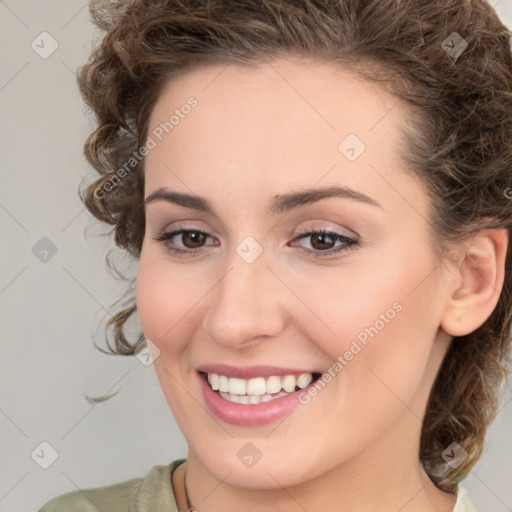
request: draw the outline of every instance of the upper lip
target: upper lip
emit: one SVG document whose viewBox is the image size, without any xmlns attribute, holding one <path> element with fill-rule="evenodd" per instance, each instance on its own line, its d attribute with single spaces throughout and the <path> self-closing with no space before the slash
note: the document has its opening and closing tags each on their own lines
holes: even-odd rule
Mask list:
<svg viewBox="0 0 512 512">
<path fill-rule="evenodd" d="M 322 372 L 306 369 L 287 368 L 271 366 L 261 366 L 237 367 L 224 364 L 206 364 L 197 368 L 197 371 L 205 373 L 212 373 L 232 378 L 250 379 L 250 378 L 275 376 L 298 375 L 306 373 L 318 374 Z"/>
</svg>

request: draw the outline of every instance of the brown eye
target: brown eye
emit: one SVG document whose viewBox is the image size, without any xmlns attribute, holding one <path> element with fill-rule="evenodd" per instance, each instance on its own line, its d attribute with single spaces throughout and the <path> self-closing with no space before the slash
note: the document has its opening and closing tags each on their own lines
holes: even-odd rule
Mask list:
<svg viewBox="0 0 512 512">
<path fill-rule="evenodd" d="M 201 250 L 206 244 L 207 239 L 212 237 L 206 233 L 199 230 L 183 229 L 173 231 L 161 234 L 154 239 L 164 243 L 167 251 L 174 254 L 187 255 L 193 255 L 196 253 L 202 252 Z M 218 243 L 214 243 L 213 245 L 218 245 Z"/>
<path fill-rule="evenodd" d="M 299 246 L 300 251 L 314 257 L 327 257 L 343 251 L 347 251 L 355 248 L 359 245 L 358 241 L 340 233 L 324 229 L 305 232 L 298 237 L 292 242 L 292 246 L 297 246 L 299 242 L 305 239 L 310 239 L 309 247 Z"/>
<path fill-rule="evenodd" d="M 205 233 L 197 231 L 183 231 L 181 235 L 182 239 L 182 243 L 188 248 L 197 248 L 202 246 L 207 237 Z"/>
<path fill-rule="evenodd" d="M 310 235 L 311 239 L 311 245 L 314 249 L 319 250 L 326 250 L 332 248 L 335 241 L 334 237 L 332 235 L 324 233 L 317 233 Z"/>
</svg>

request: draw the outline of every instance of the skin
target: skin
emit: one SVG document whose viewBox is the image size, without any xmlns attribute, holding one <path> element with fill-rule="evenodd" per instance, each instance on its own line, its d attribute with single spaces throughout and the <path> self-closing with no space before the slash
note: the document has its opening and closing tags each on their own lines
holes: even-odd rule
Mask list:
<svg viewBox="0 0 512 512">
<path fill-rule="evenodd" d="M 408 172 L 396 151 L 406 113 L 402 104 L 377 85 L 366 82 L 346 70 L 292 57 L 253 67 L 210 65 L 190 71 L 166 85 L 151 114 L 149 134 L 193 95 L 199 104 L 146 155 L 145 197 L 160 187 L 205 197 L 215 209 L 215 215 L 158 200 L 146 205 L 146 230 L 138 269 L 137 306 L 144 334 L 160 351 L 153 364 L 165 398 L 188 444 L 186 479 L 191 503 L 201 512 L 241 510 L 258 511 L 320 511 L 361 511 L 450 512 L 457 496 L 437 490 L 421 467 L 418 457 L 421 424 L 431 387 L 452 337 L 478 328 L 494 308 L 502 285 L 506 236 L 504 230 L 483 231 L 444 265 L 438 264 L 429 242 L 428 199 L 418 180 Z M 283 420 L 256 427 L 236 426 L 222 422 L 207 411 L 194 370 L 205 363 L 223 363 L 237 366 L 268 365 L 324 371 L 349 349 L 353 340 L 398 301 L 403 309 L 306 405 L 301 405 Z M 333 185 L 347 186 L 376 200 L 382 208 L 345 198 L 327 198 L 284 214 L 271 214 L 268 207 L 275 195 Z M 298 248 L 322 253 L 314 237 L 299 239 L 299 229 L 326 228 L 359 240 L 355 248 L 317 259 Z M 164 242 L 154 240 L 162 232 L 175 230 L 179 226 L 209 234 L 202 247 L 179 235 L 166 245 L 183 249 L 199 247 L 199 253 L 186 257 L 169 253 Z M 352 163 L 337 148 L 351 132 L 365 142 L 366 150 Z M 236 247 L 249 235 L 264 249 L 250 265 L 237 254 Z M 249 441 L 263 454 L 251 469 L 241 463 L 236 453 Z M 180 510 L 186 510 L 179 478 L 174 482 Z"/>
</svg>

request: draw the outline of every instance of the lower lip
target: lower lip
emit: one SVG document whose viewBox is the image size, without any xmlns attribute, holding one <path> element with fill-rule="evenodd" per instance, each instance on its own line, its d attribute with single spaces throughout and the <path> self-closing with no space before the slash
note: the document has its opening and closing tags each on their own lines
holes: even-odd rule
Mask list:
<svg viewBox="0 0 512 512">
<path fill-rule="evenodd" d="M 314 381 L 304 388 L 287 395 L 270 401 L 257 404 L 240 404 L 231 402 L 223 399 L 217 392 L 213 391 L 204 378 L 198 372 L 198 375 L 204 399 L 209 410 L 219 419 L 227 423 L 243 426 L 255 426 L 269 423 L 278 420 L 287 415 L 298 406 L 302 404 L 298 399 L 299 393 L 307 392 L 309 387 L 313 386 L 316 381 Z"/>
</svg>

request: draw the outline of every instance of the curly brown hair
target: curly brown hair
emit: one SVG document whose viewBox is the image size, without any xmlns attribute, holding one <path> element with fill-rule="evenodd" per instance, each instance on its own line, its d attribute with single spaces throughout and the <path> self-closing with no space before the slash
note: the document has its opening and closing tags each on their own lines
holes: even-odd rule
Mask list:
<svg viewBox="0 0 512 512">
<path fill-rule="evenodd" d="M 93 22 L 105 33 L 78 75 L 79 87 L 86 103 L 96 115 L 97 126 L 85 142 L 84 155 L 101 177 L 81 191 L 81 198 L 94 217 L 114 227 L 116 245 L 139 258 L 145 229 L 143 200 L 144 182 L 144 145 L 147 141 L 149 116 L 163 86 L 174 77 L 203 64 L 222 63 L 254 64 L 293 54 L 312 57 L 356 71 L 369 80 L 376 81 L 408 104 L 418 126 L 408 128 L 406 149 L 402 155 L 412 172 L 421 180 L 431 200 L 430 220 L 437 256 L 446 256 L 450 243 L 460 241 L 481 228 L 505 228 L 512 239 L 512 77 L 511 32 L 502 24 L 493 8 L 484 0 L 306 0 L 246 0 L 240 3 L 221 0 L 136 0 L 128 1 L 91 1 L 90 6 Z M 497 413 L 500 392 L 506 381 L 512 322 L 512 245 L 508 245 L 505 280 L 496 308 L 484 324 L 468 335 L 453 339 L 433 386 L 422 428 L 419 457 L 433 482 L 442 490 L 453 491 L 472 468 L 481 454 L 486 429 Z M 126 323 L 136 312 L 135 296 L 132 292 L 106 324 L 107 354 L 131 355 L 145 344 L 143 333 L 130 343 Z M 470 455 L 457 469 L 446 465 L 440 455 L 455 439 Z M 113 330 L 114 348 L 109 344 L 109 329 Z"/>
</svg>

